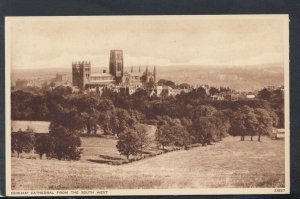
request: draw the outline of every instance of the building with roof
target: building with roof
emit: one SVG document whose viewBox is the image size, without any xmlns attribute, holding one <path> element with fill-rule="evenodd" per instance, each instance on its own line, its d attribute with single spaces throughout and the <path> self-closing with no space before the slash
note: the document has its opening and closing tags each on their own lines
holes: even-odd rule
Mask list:
<svg viewBox="0 0 300 199">
<path fill-rule="evenodd" d="M 156 82 L 156 69 L 154 65 L 153 72 L 148 71 L 148 65 L 145 71 L 141 72 L 140 66 L 138 71 L 134 71 L 132 66 L 130 72 L 124 71 L 123 52 L 122 50 L 111 50 L 110 54 L 109 73 L 105 70 L 101 73 L 91 73 L 91 61 L 86 61 L 72 62 L 72 79 L 73 85 L 79 88 L 80 90 L 97 91 L 104 87 L 112 87 L 117 86 L 126 87 L 130 87 L 131 91 L 133 89 L 139 88 L 150 82 Z"/>
<path fill-rule="evenodd" d="M 273 133 L 273 137 L 276 139 L 284 139 L 285 137 L 285 129 L 283 128 L 273 128 L 273 132 L 271 133 Z"/>
<path fill-rule="evenodd" d="M 39 78 L 32 77 L 32 78 L 21 79 L 17 79 L 15 83 L 16 90 L 17 89 L 23 89 L 27 87 L 37 87 L 41 88 L 43 83 L 46 81 Z"/>
</svg>

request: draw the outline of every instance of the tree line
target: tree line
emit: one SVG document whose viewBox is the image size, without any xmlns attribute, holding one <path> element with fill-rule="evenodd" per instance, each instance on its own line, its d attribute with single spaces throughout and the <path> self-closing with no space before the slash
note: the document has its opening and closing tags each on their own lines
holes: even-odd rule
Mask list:
<svg viewBox="0 0 300 199">
<path fill-rule="evenodd" d="M 77 147 L 81 147 L 81 141 L 78 132 L 68 129 L 60 125 L 52 122 L 49 128 L 50 129 L 49 134 L 44 133 L 42 134 L 35 133 L 32 129 L 27 129 L 24 131 L 13 132 L 11 136 L 11 149 L 12 153 L 16 152 L 18 157 L 20 153 L 24 152 L 28 153 L 34 150 L 39 155 L 41 159 L 44 153 L 48 159 L 55 158 L 59 160 L 65 159 L 68 160 L 80 160 L 80 155 L 82 151 Z"/>
<path fill-rule="evenodd" d="M 259 93 L 257 99 L 251 100 L 227 101 L 211 101 L 203 88 L 194 89 L 188 93 L 181 93 L 180 95 L 161 98 L 155 97 L 149 97 L 149 90 L 141 89 L 129 96 L 106 89 L 101 96 L 94 94 L 72 94 L 68 88 L 59 87 L 47 92 L 32 93 L 19 90 L 12 93 L 12 120 L 44 120 L 51 121 L 49 139 L 36 139 L 36 143 L 52 141 L 49 145 L 49 157 L 72 159 L 78 158 L 80 153 L 77 149 L 80 145 L 80 141 L 76 142 L 81 133 L 85 132 L 89 135 L 94 134 L 101 129 L 105 134 L 118 136 L 119 141 L 117 147 L 122 155 L 128 157 L 142 151 L 147 145 L 147 140 L 143 134 L 145 130 L 144 124 L 157 125 L 155 140 L 161 148 L 172 145 L 186 147 L 190 144 L 199 143 L 205 146 L 222 140 L 227 135 L 240 136 L 243 141 L 246 135 L 252 137 L 258 135 L 259 142 L 262 135 L 268 135 L 273 127 L 283 127 L 284 116 L 283 91 L 279 90 L 270 91 L 263 88 Z M 64 146 L 64 140 L 76 143 L 69 148 L 75 153 L 64 152 L 60 155 L 57 151 L 64 151 L 68 149 L 57 149 L 60 145 Z"/>
</svg>

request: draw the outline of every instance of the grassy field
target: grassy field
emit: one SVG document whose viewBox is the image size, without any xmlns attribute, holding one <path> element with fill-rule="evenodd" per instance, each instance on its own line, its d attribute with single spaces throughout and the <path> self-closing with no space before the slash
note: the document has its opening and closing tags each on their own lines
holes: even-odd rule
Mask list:
<svg viewBox="0 0 300 199">
<path fill-rule="evenodd" d="M 87 161 L 99 163 L 115 163 L 128 162 L 125 160 L 127 160 L 125 156 L 120 155 L 120 154 L 116 147 L 117 143 L 117 139 L 112 139 L 96 137 L 81 137 L 82 144 L 81 149 L 82 147 L 83 151 L 81 158 L 82 161 Z M 148 125 L 148 132 L 153 138 L 156 128 L 156 127 Z M 147 152 L 155 153 L 162 152 L 162 150 L 154 149 L 150 150 L 148 148 Z M 141 155 L 139 154 L 135 156 L 130 156 L 131 158 L 138 157 Z M 147 154 L 142 154 L 145 155 Z"/>
<path fill-rule="evenodd" d="M 97 136 L 93 137 L 89 136 L 81 136 L 81 139 L 82 143 L 80 148 L 83 149 L 81 159 L 83 161 L 87 161 L 101 163 L 122 162 L 126 162 L 126 158 L 125 156 L 121 156 L 119 152 L 116 147 L 117 143 L 117 139 L 112 136 L 105 136 L 101 135 L 103 136 Z M 39 159 L 39 155 L 35 153 L 33 151 L 30 153 L 22 153 L 21 152 L 20 157 L 26 159 Z M 152 125 L 146 125 L 146 127 L 148 134 L 151 138 L 153 140 L 155 135 L 156 127 Z M 157 149 L 156 144 L 152 143 L 154 144 L 151 144 L 151 148 L 144 152 L 152 152 L 150 153 L 155 154 L 163 151 Z M 17 157 L 17 153 L 15 153 L 11 155 L 14 157 Z M 131 158 L 137 157 L 141 156 L 139 155 L 135 156 L 131 156 Z M 45 154 L 42 159 L 46 159 Z"/>
<path fill-rule="evenodd" d="M 221 142 L 205 147 L 198 147 L 187 150 L 175 151 L 139 161 L 117 166 L 112 165 L 95 163 L 85 160 L 99 154 L 95 148 L 102 148 L 101 153 L 121 158 L 116 151 L 107 151 L 117 140 L 103 139 L 101 143 L 94 140 L 87 140 L 92 138 L 86 138 L 83 142 L 84 151 L 83 160 L 79 161 L 67 161 L 12 158 L 12 190 L 63 189 L 94 189 L 151 188 L 216 188 L 261 187 L 284 187 L 284 142 L 280 140 L 271 140 L 264 137 L 262 142 L 252 141 L 239 142 L 240 137 L 227 137 Z"/>
</svg>

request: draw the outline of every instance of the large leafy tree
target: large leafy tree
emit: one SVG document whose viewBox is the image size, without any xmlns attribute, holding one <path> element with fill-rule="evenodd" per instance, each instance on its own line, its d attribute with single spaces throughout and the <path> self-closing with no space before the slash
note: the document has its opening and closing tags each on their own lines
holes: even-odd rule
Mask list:
<svg viewBox="0 0 300 199">
<path fill-rule="evenodd" d="M 83 117 L 79 113 L 75 106 L 71 109 L 69 109 L 63 105 L 59 104 L 56 105 L 53 105 L 52 109 L 51 110 L 53 116 L 52 117 L 52 121 L 53 123 L 58 124 L 74 131 L 76 131 L 80 132 L 84 129 L 85 125 L 85 122 Z"/>
<path fill-rule="evenodd" d="M 151 135 L 149 135 L 149 131 L 147 125 L 143 124 L 136 124 L 134 128 L 136 131 L 139 137 L 140 149 L 140 153 L 142 154 L 144 149 L 148 147 L 151 143 L 152 139 L 151 140 Z"/>
<path fill-rule="evenodd" d="M 133 129 L 136 122 L 132 116 L 131 118 L 131 116 L 127 110 L 123 109 L 116 109 L 115 113 L 114 111 L 111 118 L 110 119 L 110 126 L 112 130 L 113 134 L 117 135 L 118 136 L 122 133 L 126 131 L 129 127 L 129 129 Z"/>
<path fill-rule="evenodd" d="M 244 120 L 245 118 L 245 124 L 247 131 L 247 135 L 248 133 L 251 137 L 251 141 L 253 140 L 253 136 L 257 135 L 257 127 L 259 124 L 259 120 L 258 122 L 255 112 L 254 114 L 254 110 L 249 111 L 247 114 L 246 113 Z"/>
<path fill-rule="evenodd" d="M 60 160 L 63 159 L 72 160 L 76 160 L 80 159 L 81 150 L 77 147 L 81 147 L 81 141 L 79 135 L 76 131 L 69 129 L 66 128 L 61 125 L 55 123 L 51 123 L 49 129 L 50 127 L 50 131 L 49 134 L 53 142 L 53 154 L 56 158 Z"/>
<path fill-rule="evenodd" d="M 267 111 L 263 109 L 259 108 L 255 109 L 255 114 L 256 112 L 258 122 L 257 127 L 258 137 L 258 141 L 261 141 L 261 136 L 263 135 L 267 135 L 272 132 L 272 128 L 275 123 L 276 125 L 276 118 L 272 118 L 271 114 Z"/>
<path fill-rule="evenodd" d="M 245 137 L 245 136 L 247 133 L 247 129 L 245 121 L 246 115 L 240 109 L 234 113 L 233 119 L 231 123 L 230 134 L 234 136 L 241 136 L 241 141 L 244 141 Z"/>
<path fill-rule="evenodd" d="M 50 138 L 49 134 L 38 134 L 34 137 L 36 137 L 34 145 L 34 149 L 37 154 L 39 154 L 41 160 L 44 153 L 45 155 L 46 153 L 46 157 L 50 157 L 51 154 L 53 149 L 53 143 L 51 137 Z"/>
<path fill-rule="evenodd" d="M 191 138 L 188 132 L 187 133 L 187 128 L 185 128 L 182 124 L 181 120 L 180 120 L 176 118 L 171 118 L 171 119 L 168 123 L 169 126 L 173 134 L 172 138 L 175 146 L 186 146 L 191 143 Z"/>
<path fill-rule="evenodd" d="M 68 86 L 57 86 L 59 87 L 55 87 L 53 90 L 53 94 L 54 93 L 58 95 L 70 95 L 72 92 L 72 88 Z"/>
<path fill-rule="evenodd" d="M 251 136 L 251 141 L 252 139 L 252 137 L 257 134 L 257 130 L 256 128 L 258 124 L 258 122 L 254 109 L 248 106 L 245 105 L 241 107 L 235 112 L 231 127 L 231 134 L 234 135 L 240 135 L 241 137 L 241 141 L 244 141 L 246 135 Z"/>
<path fill-rule="evenodd" d="M 113 134 L 112 130 L 111 121 L 113 116 L 113 112 L 109 111 L 105 111 L 107 112 L 100 112 L 98 118 L 98 122 L 102 129 L 105 135 Z"/>
<path fill-rule="evenodd" d="M 28 153 L 33 150 L 34 142 L 34 134 L 32 130 L 29 129 L 25 131 L 24 132 L 20 130 L 20 131 L 12 133 L 11 136 L 11 151 L 13 152 L 17 152 L 18 158 L 20 153 L 24 152 Z"/>
<path fill-rule="evenodd" d="M 210 87 L 209 89 L 209 93 L 210 95 L 214 95 L 220 92 L 219 91 L 218 89 L 214 87 Z"/>
<path fill-rule="evenodd" d="M 97 108 L 97 110 L 102 112 L 111 111 L 115 109 L 115 107 L 111 100 L 107 99 L 103 99 L 98 103 Z"/>
<path fill-rule="evenodd" d="M 226 116 L 223 111 L 218 111 L 213 115 L 214 119 L 214 121 L 216 129 L 214 141 L 220 141 L 225 137 L 229 134 L 228 133 L 230 126 L 231 125 L 229 120 Z"/>
<path fill-rule="evenodd" d="M 179 119 L 168 117 L 170 116 L 161 116 L 163 117 L 158 117 L 158 128 L 156 134 L 156 139 L 157 143 L 161 145 L 164 150 L 165 145 L 166 146 L 174 145 L 177 146 L 187 146 L 191 141 L 191 137 L 189 133 L 187 132 L 187 128 L 182 124 L 185 124 L 190 125 L 191 121 L 187 120 L 183 120 L 183 123 Z"/>
<path fill-rule="evenodd" d="M 192 117 L 195 121 L 196 120 L 201 117 L 205 117 L 214 115 L 217 111 L 213 106 L 209 105 L 198 105 L 200 106 L 196 106 L 192 112 L 191 111 Z"/>
<path fill-rule="evenodd" d="M 205 99 L 207 98 L 207 94 L 206 90 L 202 87 L 198 87 L 200 88 L 195 89 L 194 88 L 191 92 L 187 93 L 187 97 L 189 98 L 198 99 Z"/>
<path fill-rule="evenodd" d="M 119 135 L 118 142 L 116 146 L 121 155 L 125 155 L 128 160 L 130 155 L 137 155 L 139 151 L 141 145 L 140 142 L 140 138 L 138 134 L 135 130 L 129 129 L 127 129 L 127 130 Z"/>
<path fill-rule="evenodd" d="M 258 94 L 258 97 L 261 99 L 266 100 L 270 100 L 272 94 L 268 89 L 264 88 L 265 89 L 260 90 Z"/>
<path fill-rule="evenodd" d="M 12 92 L 11 95 L 11 115 L 12 119 L 26 119 L 24 120 L 32 119 L 34 115 L 34 113 L 31 107 L 31 101 L 33 100 L 34 96 L 32 93 L 21 91 L 23 90 L 17 90 L 19 91 Z"/>
<path fill-rule="evenodd" d="M 167 123 L 162 125 L 157 129 L 156 134 L 156 139 L 157 143 L 161 145 L 163 149 L 167 146 L 168 146 L 174 143 L 175 140 L 174 135 L 172 131 L 172 129 Z"/>
<path fill-rule="evenodd" d="M 197 142 L 201 142 L 204 146 L 211 143 L 214 139 L 215 138 L 217 129 L 214 116 L 204 116 L 206 117 L 201 117 L 194 121 L 194 122 L 195 135 Z"/>
</svg>

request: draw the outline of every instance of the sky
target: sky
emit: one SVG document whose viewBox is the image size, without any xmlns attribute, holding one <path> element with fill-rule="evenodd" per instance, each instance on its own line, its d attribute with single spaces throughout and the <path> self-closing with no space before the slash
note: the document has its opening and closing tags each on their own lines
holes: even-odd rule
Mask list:
<svg viewBox="0 0 300 199">
<path fill-rule="evenodd" d="M 12 17 L 6 20 L 6 29 L 10 35 L 6 35 L 6 42 L 10 47 L 8 51 L 13 69 L 24 68 L 38 68 L 71 67 L 72 61 L 86 60 L 91 61 L 92 67 L 108 67 L 110 49 L 123 49 L 125 66 L 152 65 L 162 66 L 187 65 L 239 66 L 244 67 L 248 65 L 253 65 L 271 63 L 284 63 L 284 31 L 287 16 L 246 16 L 220 16 L 216 17 L 208 16 L 172 16 L 158 17 L 144 16 L 127 17 L 123 16 L 117 17 Z"/>
</svg>

